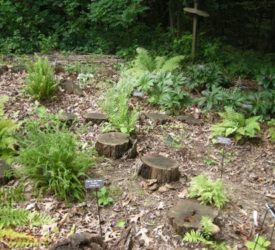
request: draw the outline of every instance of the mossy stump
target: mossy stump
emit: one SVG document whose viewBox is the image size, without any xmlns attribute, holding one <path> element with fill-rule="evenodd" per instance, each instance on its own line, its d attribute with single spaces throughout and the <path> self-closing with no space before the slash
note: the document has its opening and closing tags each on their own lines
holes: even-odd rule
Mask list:
<svg viewBox="0 0 275 250">
<path fill-rule="evenodd" d="M 118 132 L 109 132 L 111 133 L 107 133 L 99 135 L 96 142 L 95 147 L 97 151 L 99 154 L 109 158 L 117 159 L 121 157 L 130 149 L 131 145 L 130 138 L 125 134 Z"/>
<path fill-rule="evenodd" d="M 143 178 L 150 179 L 157 179 L 158 183 L 167 183 L 179 180 L 180 176 L 179 170 L 177 162 L 173 160 L 160 155 L 154 154 L 149 154 L 140 158 L 142 163 L 141 166 L 139 170 L 139 176 L 140 174 Z"/>
<path fill-rule="evenodd" d="M 74 122 L 77 120 L 77 116 L 73 113 L 63 112 L 59 115 L 59 120 L 69 126 L 71 126 L 73 123 Z"/>
<path fill-rule="evenodd" d="M 85 121 L 86 123 L 91 122 L 92 124 L 96 124 L 98 125 L 102 123 L 107 121 L 108 120 L 106 115 L 105 114 L 94 112 L 96 113 L 87 113 L 85 116 Z"/>
<path fill-rule="evenodd" d="M 203 216 L 206 216 L 215 221 L 215 219 L 218 215 L 218 210 L 210 206 L 204 205 L 199 202 L 200 201 L 189 199 L 185 199 L 187 200 L 179 200 L 176 205 L 175 205 L 169 210 L 168 214 L 168 218 L 170 223 L 174 229 L 179 235 L 183 235 L 187 232 L 191 230 L 196 230 L 201 229 L 201 220 Z M 217 233 L 218 226 L 213 233 Z"/>
</svg>

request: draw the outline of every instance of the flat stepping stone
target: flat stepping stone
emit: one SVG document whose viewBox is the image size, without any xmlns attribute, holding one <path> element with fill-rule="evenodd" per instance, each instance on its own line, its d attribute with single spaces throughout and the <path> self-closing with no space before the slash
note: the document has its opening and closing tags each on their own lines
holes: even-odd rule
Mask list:
<svg viewBox="0 0 275 250">
<path fill-rule="evenodd" d="M 92 124 L 96 124 L 98 125 L 104 122 L 107 122 L 108 120 L 107 116 L 106 115 L 101 113 L 96 113 L 97 112 L 93 113 L 87 113 L 85 116 L 85 121 L 86 123 L 91 122 Z"/>
<path fill-rule="evenodd" d="M 61 113 L 59 116 L 60 121 L 68 125 L 69 126 L 71 126 L 73 122 L 77 120 L 77 116 L 73 113 L 63 112 L 65 113 Z"/>
<path fill-rule="evenodd" d="M 145 113 L 145 115 L 144 113 L 145 117 L 157 124 L 163 124 L 171 120 L 171 117 L 165 114 L 157 113 Z"/>
<path fill-rule="evenodd" d="M 0 186 L 6 185 L 10 180 L 12 178 L 9 178 L 7 174 L 9 174 L 12 170 L 9 164 L 7 164 L 4 160 L 0 160 Z"/>
<path fill-rule="evenodd" d="M 169 222 L 177 233 L 182 236 L 183 235 L 187 232 L 191 230 L 196 230 L 201 229 L 201 223 L 200 223 L 203 216 L 209 217 L 213 222 L 218 215 L 218 210 L 210 206 L 204 205 L 199 202 L 200 201 L 189 199 L 185 199 L 187 200 L 179 200 L 176 205 L 175 205 L 169 210 L 168 215 Z"/>
<path fill-rule="evenodd" d="M 173 160 L 163 156 L 155 154 L 149 154 L 140 158 L 142 163 L 139 170 L 139 175 L 146 179 L 157 179 L 158 184 L 159 183 L 167 183 L 179 180 L 180 176 L 179 168 L 177 162 Z"/>
<path fill-rule="evenodd" d="M 177 118 L 178 120 L 186 123 L 190 125 L 202 125 L 203 123 L 202 121 L 191 116 L 187 115 L 180 115 L 182 116 L 177 116 Z"/>
<path fill-rule="evenodd" d="M 112 132 L 108 133 L 105 133 L 98 136 L 95 146 L 96 149 L 99 154 L 109 158 L 117 159 L 122 157 L 131 147 L 131 144 L 129 136 L 125 134 L 118 132 Z"/>
</svg>

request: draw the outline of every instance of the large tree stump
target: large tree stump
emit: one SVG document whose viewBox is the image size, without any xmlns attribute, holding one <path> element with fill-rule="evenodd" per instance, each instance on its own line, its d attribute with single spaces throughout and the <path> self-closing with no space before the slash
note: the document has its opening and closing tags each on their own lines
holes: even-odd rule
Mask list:
<svg viewBox="0 0 275 250">
<path fill-rule="evenodd" d="M 96 124 L 98 125 L 102 123 L 107 121 L 108 120 L 106 115 L 101 113 L 87 113 L 85 116 L 85 121 L 86 123 L 91 122 L 92 124 Z"/>
<path fill-rule="evenodd" d="M 201 223 L 200 223 L 203 216 L 207 216 L 208 217 L 214 221 L 215 219 L 218 215 L 218 210 L 210 206 L 207 206 L 202 204 L 201 205 L 199 201 L 190 199 L 188 200 L 179 200 L 177 204 L 171 208 L 169 212 L 168 213 L 168 217 L 171 224 L 175 230 L 179 235 L 184 235 L 187 231 L 192 230 L 196 230 L 201 229 Z M 219 227 L 215 228 L 214 229 L 213 234 L 218 232 Z"/>
<path fill-rule="evenodd" d="M 116 132 L 111 132 L 109 133 L 101 134 L 97 139 L 97 141 L 95 145 L 95 147 L 97 151 L 100 155 L 103 155 L 109 158 L 117 159 L 121 157 L 130 149 L 131 145 L 130 139 L 129 139 L 128 135 L 122 133 Z"/>
<path fill-rule="evenodd" d="M 154 154 L 151 154 L 144 156 L 141 158 L 142 164 L 139 170 L 139 174 L 143 177 L 147 179 L 157 179 L 158 183 L 166 183 L 174 181 L 176 181 L 179 179 L 180 175 L 177 162 L 173 160 L 160 155 Z"/>
</svg>

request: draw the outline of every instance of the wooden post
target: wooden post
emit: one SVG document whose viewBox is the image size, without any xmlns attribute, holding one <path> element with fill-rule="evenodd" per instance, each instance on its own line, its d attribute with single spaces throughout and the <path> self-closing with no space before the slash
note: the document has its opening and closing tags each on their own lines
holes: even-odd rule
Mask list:
<svg viewBox="0 0 275 250">
<path fill-rule="evenodd" d="M 183 10 L 191 15 L 192 15 L 193 19 L 193 29 L 192 46 L 192 50 L 191 57 L 192 55 L 192 60 L 194 60 L 196 56 L 197 36 L 198 22 L 198 17 L 200 16 L 204 17 L 208 17 L 210 15 L 206 12 L 202 11 L 198 9 L 198 0 L 194 0 L 194 8 L 189 8 L 187 7 Z"/>
</svg>

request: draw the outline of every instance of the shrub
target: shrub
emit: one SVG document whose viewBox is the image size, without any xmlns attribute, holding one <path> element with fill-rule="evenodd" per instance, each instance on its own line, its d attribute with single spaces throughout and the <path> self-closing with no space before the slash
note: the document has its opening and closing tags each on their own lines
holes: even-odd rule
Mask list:
<svg viewBox="0 0 275 250">
<path fill-rule="evenodd" d="M 4 105 L 8 98 L 4 96 L 3 96 L 1 97 L 0 98 L 0 159 L 2 159 L 8 162 L 11 162 L 13 157 L 14 151 L 14 146 L 16 142 L 14 135 L 17 128 L 17 125 L 11 120 L 6 117 L 4 113 Z"/>
<path fill-rule="evenodd" d="M 258 116 L 251 117 L 247 119 L 246 119 L 244 115 L 235 111 L 232 107 L 225 107 L 225 112 L 219 113 L 219 114 L 223 119 L 224 120 L 220 123 L 216 124 L 211 127 L 212 134 L 211 135 L 212 137 L 223 136 L 227 137 L 230 136 L 234 136 L 237 142 L 238 141 L 244 137 L 248 137 L 252 138 L 256 136 L 257 132 L 261 131 L 260 130 L 260 126 L 258 120 L 261 118 Z"/>
<path fill-rule="evenodd" d="M 190 186 L 188 190 L 188 196 L 191 198 L 196 198 L 204 204 L 210 204 L 215 206 L 218 208 L 222 208 L 228 201 L 227 195 L 225 193 L 223 183 L 221 180 L 213 181 L 208 177 L 204 175 L 198 175 L 200 176 L 193 177 L 191 181 Z"/>
<path fill-rule="evenodd" d="M 24 135 L 20 141 L 20 150 L 19 161 L 23 166 L 20 172 L 26 174 L 29 178 L 33 180 L 35 189 L 44 192 L 49 191 L 54 193 L 59 198 L 66 201 L 80 201 L 84 199 L 85 194 L 82 179 L 85 175 L 86 170 L 91 167 L 92 157 L 88 152 L 79 150 L 78 142 L 73 134 L 63 127 L 61 129 L 58 122 L 48 123 L 42 120 L 39 126 L 36 122 L 28 121 L 25 125 L 25 130 Z"/>
<path fill-rule="evenodd" d="M 57 84 L 54 76 L 54 72 L 52 67 L 49 62 L 47 58 L 38 57 L 36 61 L 32 64 L 28 66 L 28 73 L 26 81 L 27 87 L 26 85 L 26 89 L 27 93 L 34 97 L 36 99 L 41 101 L 46 100 L 51 100 L 54 96 L 55 93 L 57 89 Z"/>
</svg>

